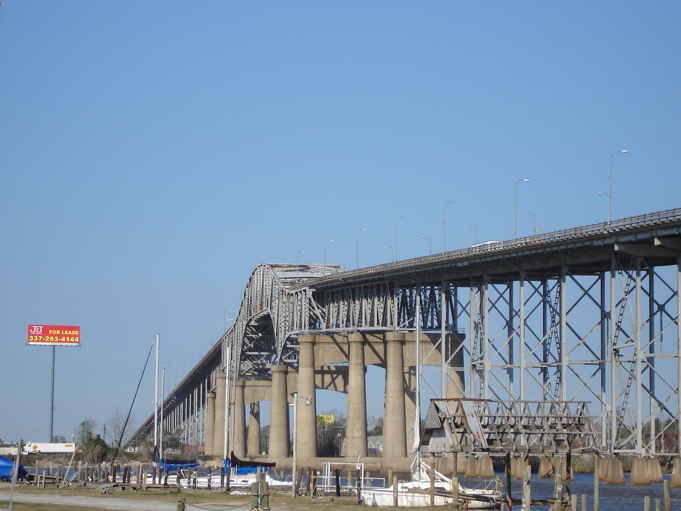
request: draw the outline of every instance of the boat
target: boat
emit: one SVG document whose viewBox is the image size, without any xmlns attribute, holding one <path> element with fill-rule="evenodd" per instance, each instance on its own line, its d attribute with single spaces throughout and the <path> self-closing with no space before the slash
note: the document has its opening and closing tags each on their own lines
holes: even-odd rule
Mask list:
<svg viewBox="0 0 681 511">
<path fill-rule="evenodd" d="M 397 495 L 397 507 L 431 507 L 431 477 L 436 478 L 432 484 L 434 490 L 433 505 L 438 506 L 450 505 L 453 501 L 452 492 L 452 480 L 428 466 L 425 462 L 421 461 L 421 477 L 417 477 L 413 472 L 411 481 L 398 482 Z M 467 509 L 491 509 L 498 508 L 502 499 L 501 491 L 496 488 L 469 488 L 459 485 L 459 498 L 467 503 Z M 393 485 L 383 488 L 362 488 L 361 493 L 362 504 L 375 507 L 393 507 L 395 503 L 395 489 Z"/>
</svg>

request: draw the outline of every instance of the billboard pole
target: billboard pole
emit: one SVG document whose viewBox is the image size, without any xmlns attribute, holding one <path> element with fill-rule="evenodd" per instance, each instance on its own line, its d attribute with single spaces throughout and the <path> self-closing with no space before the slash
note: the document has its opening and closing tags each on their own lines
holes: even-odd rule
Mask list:
<svg viewBox="0 0 681 511">
<path fill-rule="evenodd" d="M 51 371 L 51 387 L 50 410 L 50 422 L 49 433 L 50 443 L 54 442 L 54 399 L 55 391 L 54 393 L 55 381 L 55 368 L 56 346 L 53 345 L 52 348 Z"/>
</svg>

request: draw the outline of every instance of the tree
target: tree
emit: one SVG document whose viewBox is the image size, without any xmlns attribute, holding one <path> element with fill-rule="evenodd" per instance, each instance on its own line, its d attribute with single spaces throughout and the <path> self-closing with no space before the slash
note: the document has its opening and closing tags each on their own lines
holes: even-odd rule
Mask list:
<svg viewBox="0 0 681 511">
<path fill-rule="evenodd" d="M 111 445 L 116 446 L 125 425 L 126 429 L 126 433 L 123 437 L 122 446 L 126 444 L 127 439 L 129 439 L 130 433 L 128 432 L 132 431 L 132 425 L 134 421 L 133 415 L 130 418 L 126 427 L 125 424 L 126 414 L 117 408 L 114 413 L 114 415 L 105 423 L 111 433 Z"/>
<path fill-rule="evenodd" d="M 371 417 L 369 421 L 369 425 L 367 434 L 370 436 L 379 436 L 383 435 L 383 417 Z"/>
<path fill-rule="evenodd" d="M 106 459 L 108 450 L 108 447 L 104 440 L 98 435 L 89 438 L 80 448 L 83 459 L 87 463 L 100 463 Z"/>
<path fill-rule="evenodd" d="M 75 432 L 76 436 L 76 442 L 78 446 L 82 448 L 89 440 L 95 436 L 94 432 L 96 428 L 97 422 L 93 419 L 84 419 L 78 426 Z"/>
</svg>

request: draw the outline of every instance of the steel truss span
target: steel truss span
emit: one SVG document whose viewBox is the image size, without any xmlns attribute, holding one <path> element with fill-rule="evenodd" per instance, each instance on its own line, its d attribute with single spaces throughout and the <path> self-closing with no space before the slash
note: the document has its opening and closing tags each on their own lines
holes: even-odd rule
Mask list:
<svg viewBox="0 0 681 511">
<path fill-rule="evenodd" d="M 603 452 L 624 452 L 680 454 L 681 444 L 679 375 L 681 371 L 680 286 L 681 278 L 681 208 L 634 217 L 349 271 L 322 265 L 259 265 L 248 280 L 237 320 L 221 339 L 222 361 L 232 385 L 238 378 L 269 378 L 272 364 L 298 365 L 298 335 L 403 330 L 416 329 L 416 310 L 420 311 L 420 328 L 441 335 L 440 344 L 452 332 L 464 333 L 466 341 L 457 347 L 463 354 L 467 398 L 513 401 L 588 401 L 593 418 L 594 446 Z M 450 366 L 459 354 L 446 347 L 441 351 L 443 368 Z M 441 385 L 445 388 L 448 373 L 443 369 Z"/>
</svg>

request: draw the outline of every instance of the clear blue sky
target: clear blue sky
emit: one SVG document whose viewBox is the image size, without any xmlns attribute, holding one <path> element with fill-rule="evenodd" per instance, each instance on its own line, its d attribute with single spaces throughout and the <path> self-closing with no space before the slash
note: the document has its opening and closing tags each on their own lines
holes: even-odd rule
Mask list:
<svg viewBox="0 0 681 511">
<path fill-rule="evenodd" d="M 175 384 L 223 332 L 225 314 L 237 308 L 250 270 L 259 262 L 322 261 L 326 247 L 328 261 L 353 268 L 358 241 L 360 266 L 390 261 L 396 241 L 400 259 L 441 249 L 443 209 L 448 216 L 448 248 L 513 236 L 512 181 L 523 176 L 532 180 L 520 186 L 520 234 L 564 228 L 604 220 L 608 201 L 596 194 L 606 190 L 610 155 L 627 146 L 632 153 L 615 157 L 615 217 L 680 206 L 681 55 L 681 5 L 677 2 L 424 2 L 154 2 L 3 0 L 0 10 L 0 269 L 0 386 L 3 390 L 0 438 L 45 440 L 48 428 L 49 349 L 24 345 L 26 323 L 81 324 L 83 347 L 57 350 L 56 433 L 69 436 L 79 421 L 90 416 L 101 424 L 128 405 L 147 348 L 156 330 L 162 334 L 169 386 Z M 138 422 L 148 414 L 152 398 L 148 384 L 135 413 Z M 382 396 L 369 395 L 370 415 L 382 414 Z"/>
</svg>

